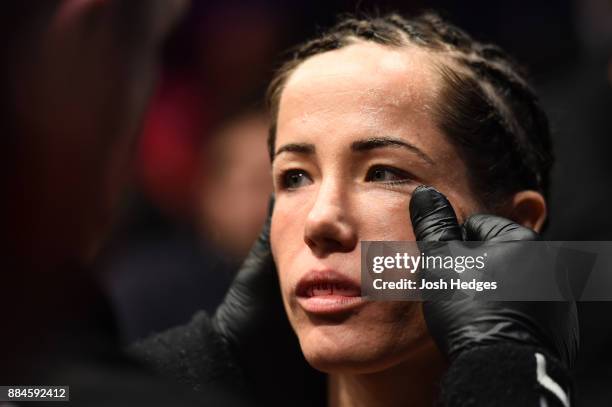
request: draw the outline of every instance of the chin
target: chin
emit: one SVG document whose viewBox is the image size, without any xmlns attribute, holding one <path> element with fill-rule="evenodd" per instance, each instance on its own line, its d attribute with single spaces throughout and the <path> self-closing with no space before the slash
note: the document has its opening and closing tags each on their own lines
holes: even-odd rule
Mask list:
<svg viewBox="0 0 612 407">
<path fill-rule="evenodd" d="M 405 360 L 414 348 L 410 343 L 397 343 L 396 339 L 388 335 L 381 335 L 374 326 L 367 331 L 362 329 L 354 329 L 344 324 L 337 325 L 312 325 L 297 331 L 304 357 L 313 368 L 326 373 L 343 373 L 362 374 L 373 373 L 387 369 Z"/>
</svg>

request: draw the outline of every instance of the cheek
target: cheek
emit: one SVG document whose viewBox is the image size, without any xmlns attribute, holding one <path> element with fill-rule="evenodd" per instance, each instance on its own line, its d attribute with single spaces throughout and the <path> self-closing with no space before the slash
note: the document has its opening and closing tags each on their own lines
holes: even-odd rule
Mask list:
<svg viewBox="0 0 612 407">
<path fill-rule="evenodd" d="M 425 339 L 426 328 L 422 312 L 422 308 L 420 302 L 404 301 L 382 301 L 378 302 L 372 302 L 364 309 L 362 321 L 356 321 L 355 333 L 366 348 L 376 349 L 392 359 L 403 358 L 420 348 L 421 342 Z"/>
<path fill-rule="evenodd" d="M 272 254 L 278 271 L 280 280 L 282 285 L 293 265 L 292 261 L 297 257 L 297 253 L 303 248 L 304 244 L 303 236 L 304 224 L 306 216 L 304 208 L 300 205 L 300 201 L 290 197 L 277 197 L 271 220 L 270 241 Z"/>
<path fill-rule="evenodd" d="M 387 334 L 380 339 L 372 338 L 373 341 L 380 341 L 379 345 L 381 349 L 387 349 L 388 362 L 391 364 L 416 358 L 420 356 L 423 349 L 428 343 L 430 339 L 423 316 L 421 303 L 417 302 L 402 301 L 400 302 L 382 302 L 378 311 L 380 315 L 379 320 L 382 325 L 387 328 Z"/>
<path fill-rule="evenodd" d="M 360 240 L 415 240 L 409 212 L 409 206 L 411 194 L 392 191 L 378 190 L 372 190 L 364 193 L 360 196 L 355 213 L 360 224 Z"/>
</svg>

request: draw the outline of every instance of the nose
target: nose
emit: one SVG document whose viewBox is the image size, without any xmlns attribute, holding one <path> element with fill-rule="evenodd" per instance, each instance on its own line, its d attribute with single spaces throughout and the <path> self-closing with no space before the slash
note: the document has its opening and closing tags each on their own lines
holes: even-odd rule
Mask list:
<svg viewBox="0 0 612 407">
<path fill-rule="evenodd" d="M 354 249 L 358 241 L 355 225 L 351 220 L 350 207 L 349 209 L 347 192 L 342 190 L 340 186 L 329 183 L 321 186 L 317 194 L 316 199 L 310 211 L 306 220 L 304 232 L 304 241 L 308 245 L 315 256 L 323 258 L 334 252 L 349 252 Z"/>
</svg>

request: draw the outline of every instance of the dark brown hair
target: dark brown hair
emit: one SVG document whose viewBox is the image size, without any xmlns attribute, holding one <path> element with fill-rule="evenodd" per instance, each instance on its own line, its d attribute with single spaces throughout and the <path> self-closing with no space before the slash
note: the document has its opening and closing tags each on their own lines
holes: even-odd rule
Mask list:
<svg viewBox="0 0 612 407">
<path fill-rule="evenodd" d="M 549 185 L 549 174 L 553 160 L 548 120 L 535 94 L 526 81 L 522 70 L 498 46 L 477 42 L 462 30 L 432 13 L 426 13 L 414 18 L 407 19 L 397 14 L 360 18 L 351 17 L 345 18 L 328 31 L 296 48 L 291 57 L 277 72 L 269 87 L 267 97 L 271 115 L 271 122 L 268 146 L 273 158 L 277 119 L 281 94 L 287 80 L 297 66 L 311 56 L 337 49 L 362 41 L 369 41 L 391 47 L 415 45 L 444 57 L 436 66 L 443 80 L 443 89 L 433 114 L 439 127 L 464 154 L 470 172 L 472 185 L 483 195 L 479 199 L 487 208 L 496 208 L 514 192 L 525 189 L 537 190 L 547 197 Z"/>
</svg>

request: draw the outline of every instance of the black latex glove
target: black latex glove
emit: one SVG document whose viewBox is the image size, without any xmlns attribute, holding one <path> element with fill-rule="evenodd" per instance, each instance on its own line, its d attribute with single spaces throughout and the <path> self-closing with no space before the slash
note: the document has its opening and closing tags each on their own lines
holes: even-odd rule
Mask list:
<svg viewBox="0 0 612 407">
<path fill-rule="evenodd" d="M 578 324 L 575 302 L 491 302 L 467 300 L 458 301 L 424 301 L 423 306 L 425 319 L 430 333 L 443 353 L 452 360 L 458 358 L 461 353 L 479 346 L 514 343 L 545 350 L 559 359 L 568 367 L 572 367 L 578 347 Z M 537 240 L 539 236 L 533 231 L 501 217 L 481 214 L 470 216 L 463 225 L 459 225 L 453 208 L 445 197 L 432 187 L 420 186 L 415 190 L 410 203 L 410 213 L 416 240 L 425 242 L 448 241 L 454 240 L 503 242 Z M 489 256 L 489 261 L 512 262 L 512 256 L 521 255 L 514 244 L 510 243 L 505 248 L 503 244 L 497 245 L 495 256 Z"/>
<path fill-rule="evenodd" d="M 282 318 L 284 312 L 277 275 L 271 252 L 269 239 L 271 215 L 275 199 L 270 198 L 268 216 L 260 234 L 232 283 L 222 303 L 217 309 L 213 318 L 215 329 L 231 347 L 238 354 L 242 357 L 249 357 L 249 348 L 262 339 L 262 332 L 278 333 L 289 328 L 286 318 Z M 291 331 L 281 333 L 291 339 Z"/>
<path fill-rule="evenodd" d="M 305 404 L 319 403 L 324 396 L 324 376 L 310 367 L 304 359 L 296 336 L 290 326 L 283 306 L 278 278 L 270 247 L 270 222 L 275 198 L 271 198 L 268 217 L 260 234 L 234 280 L 223 302 L 217 309 L 212 321 L 215 330 L 226 343 L 235 362 L 244 372 L 253 389 L 259 393 L 262 401 L 272 402 L 271 397 L 278 401 L 293 399 L 299 400 Z M 275 377 L 271 383 L 269 377 Z"/>
</svg>

